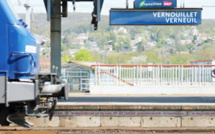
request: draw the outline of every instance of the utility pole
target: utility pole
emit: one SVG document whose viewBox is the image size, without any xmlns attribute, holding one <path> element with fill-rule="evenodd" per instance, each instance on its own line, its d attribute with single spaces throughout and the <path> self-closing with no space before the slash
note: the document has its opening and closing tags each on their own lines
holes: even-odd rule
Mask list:
<svg viewBox="0 0 215 134">
<path fill-rule="evenodd" d="M 61 0 L 53 0 L 53 6 L 54 12 L 51 16 L 51 72 L 53 73 L 57 73 L 58 76 L 61 76 Z"/>
<path fill-rule="evenodd" d="M 24 6 L 26 9 L 25 17 L 25 21 L 28 26 L 27 28 L 28 28 L 30 32 L 32 32 L 31 29 L 31 17 L 32 9 L 29 3 L 29 1 L 27 1 L 24 5 Z"/>
<path fill-rule="evenodd" d="M 34 22 L 34 11 L 32 7 L 31 12 L 31 26 L 30 30 L 33 34 Z"/>
</svg>

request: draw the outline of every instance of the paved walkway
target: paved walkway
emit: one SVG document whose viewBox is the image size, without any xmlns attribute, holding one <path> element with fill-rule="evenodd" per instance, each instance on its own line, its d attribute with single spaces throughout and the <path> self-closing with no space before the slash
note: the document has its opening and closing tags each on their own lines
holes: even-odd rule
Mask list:
<svg viewBox="0 0 215 134">
<path fill-rule="evenodd" d="M 93 103 L 91 102 L 98 103 L 213 103 L 211 104 L 215 103 L 215 96 L 209 95 L 170 95 L 155 95 L 151 96 L 147 95 L 143 96 L 144 95 L 99 95 L 81 94 L 71 94 L 68 96 L 70 96 L 68 100 L 60 100 L 60 102 L 65 102 L 84 103 Z"/>
</svg>

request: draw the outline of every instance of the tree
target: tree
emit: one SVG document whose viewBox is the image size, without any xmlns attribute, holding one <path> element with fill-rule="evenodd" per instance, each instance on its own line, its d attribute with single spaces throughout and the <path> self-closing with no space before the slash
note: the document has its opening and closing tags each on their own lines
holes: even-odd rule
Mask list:
<svg viewBox="0 0 215 134">
<path fill-rule="evenodd" d="M 94 60 L 91 53 L 89 51 L 85 49 L 81 49 L 80 51 L 75 53 L 75 55 L 74 60 L 79 61 L 94 61 Z"/>
<path fill-rule="evenodd" d="M 115 42 L 114 45 L 114 50 L 118 51 L 119 53 L 120 48 L 120 44 L 117 42 Z"/>
<path fill-rule="evenodd" d="M 61 51 L 63 52 L 68 50 L 68 46 L 64 44 L 62 44 L 61 47 Z"/>
<path fill-rule="evenodd" d="M 142 41 L 136 44 L 138 49 L 137 51 L 140 53 L 144 51 L 145 51 L 145 47 L 147 43 L 145 40 L 142 40 Z"/>
<path fill-rule="evenodd" d="M 213 50 L 214 49 L 207 47 L 209 48 L 207 48 L 203 50 L 199 50 L 195 52 L 193 56 L 195 60 L 210 60 L 215 58 L 215 54 Z"/>
<path fill-rule="evenodd" d="M 159 54 L 152 51 L 147 51 L 149 52 L 145 52 L 145 54 L 147 58 L 147 63 L 160 64 L 160 62 L 161 62 L 159 58 L 161 57 L 158 55 Z"/>
<path fill-rule="evenodd" d="M 180 54 L 176 55 L 172 55 L 168 56 L 166 60 L 169 61 L 170 64 L 189 64 L 189 63 L 192 59 L 190 54 Z"/>
<path fill-rule="evenodd" d="M 67 54 L 64 54 L 61 59 L 63 63 L 67 63 L 67 62 L 75 60 L 74 59 L 74 58 L 69 56 L 68 52 Z"/>
</svg>

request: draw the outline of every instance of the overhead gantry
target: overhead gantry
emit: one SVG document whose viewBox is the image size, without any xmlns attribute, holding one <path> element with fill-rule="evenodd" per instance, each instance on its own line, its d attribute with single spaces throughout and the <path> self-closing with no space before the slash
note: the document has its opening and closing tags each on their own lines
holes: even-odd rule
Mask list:
<svg viewBox="0 0 215 134">
<path fill-rule="evenodd" d="M 94 26 L 94 29 L 97 30 L 98 28 L 98 22 L 100 19 L 100 14 L 103 4 L 104 0 L 44 0 L 45 8 L 46 6 L 47 16 L 47 20 L 50 21 L 51 25 L 50 24 L 51 36 L 50 34 L 51 42 L 51 72 L 53 73 L 57 73 L 58 76 L 62 75 L 61 74 L 61 17 L 67 17 L 68 15 L 68 2 L 72 2 L 73 4 L 73 10 L 75 10 L 75 2 L 93 2 L 94 4 L 94 9 L 92 9 L 92 19 L 91 24 L 95 25 Z"/>
<path fill-rule="evenodd" d="M 202 8 L 177 8 L 177 0 L 168 0 L 170 1 L 162 0 L 134 0 L 134 8 L 128 9 L 128 0 L 125 0 L 127 4 L 126 8 L 116 9 L 110 9 L 110 25 L 196 25 L 201 24 L 202 16 Z M 91 23 L 94 25 L 94 29 L 97 30 L 98 26 L 98 22 L 100 19 L 100 14 L 104 1 L 105 0 L 44 0 L 45 5 L 47 10 L 47 19 L 51 21 L 51 73 L 57 73 L 60 77 L 61 73 L 61 17 L 67 17 L 68 2 L 73 2 L 73 8 L 75 11 L 75 2 L 94 2 L 94 8 L 92 14 L 92 19 Z"/>
</svg>

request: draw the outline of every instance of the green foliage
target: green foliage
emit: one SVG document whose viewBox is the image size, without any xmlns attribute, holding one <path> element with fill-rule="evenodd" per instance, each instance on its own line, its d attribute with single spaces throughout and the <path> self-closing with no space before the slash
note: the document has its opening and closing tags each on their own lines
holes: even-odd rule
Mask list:
<svg viewBox="0 0 215 134">
<path fill-rule="evenodd" d="M 63 51 L 63 52 L 68 50 L 68 46 L 64 44 L 62 44 L 61 47 L 61 51 Z"/>
<path fill-rule="evenodd" d="M 140 34 L 144 32 L 145 27 L 139 26 L 135 26 L 137 27 L 125 27 L 127 28 L 130 35 L 130 37 L 133 41 L 135 39 L 135 35 L 138 34 Z"/>
<path fill-rule="evenodd" d="M 158 53 L 151 51 L 147 51 L 149 52 L 145 52 L 144 54 L 147 58 L 147 63 L 160 64 L 161 62 L 161 61 L 160 57 Z"/>
<path fill-rule="evenodd" d="M 186 45 L 179 45 L 177 46 L 176 47 L 176 48 L 178 52 L 187 51 L 189 50 Z"/>
<path fill-rule="evenodd" d="M 145 40 L 142 40 L 142 41 L 135 45 L 137 45 L 137 51 L 140 53 L 144 51 L 145 51 L 145 47 L 147 43 Z"/>
<path fill-rule="evenodd" d="M 165 40 L 161 39 L 157 42 L 157 46 L 155 47 L 161 48 L 165 46 L 166 44 Z"/>
<path fill-rule="evenodd" d="M 180 54 L 176 55 L 172 55 L 166 56 L 169 58 L 166 59 L 166 63 L 173 64 L 189 64 L 189 63 L 192 59 L 191 55 L 189 54 Z"/>
<path fill-rule="evenodd" d="M 130 48 L 130 40 L 131 40 L 129 36 L 125 36 L 121 35 L 119 36 L 118 37 L 117 43 L 116 41 L 114 44 L 114 50 L 116 50 L 118 52 L 124 50 L 129 50 Z"/>
<path fill-rule="evenodd" d="M 62 56 L 61 61 L 64 63 L 68 63 L 69 61 L 73 61 L 74 59 L 74 58 L 69 56 L 69 54 L 66 54 Z"/>
<path fill-rule="evenodd" d="M 127 54 L 123 53 L 117 53 L 111 52 L 106 54 L 106 59 L 105 63 L 108 64 L 126 64 L 127 62 L 128 61 L 132 59 L 132 54 L 130 53 Z"/>
<path fill-rule="evenodd" d="M 99 62 L 102 63 L 102 55 L 101 55 L 98 53 L 91 53 L 92 57 L 93 58 L 95 62 Z"/>
<path fill-rule="evenodd" d="M 203 50 L 198 50 L 193 54 L 193 58 L 196 60 L 206 60 L 215 59 L 215 55 L 214 50 L 213 48 L 208 47 Z"/>
<path fill-rule="evenodd" d="M 215 54 L 214 52 L 215 48 L 214 41 L 212 40 L 215 35 L 215 25 L 214 20 L 203 20 L 202 25 L 194 26 L 147 26 L 123 27 L 129 32 L 118 32 L 120 27 L 115 27 L 109 26 L 109 16 L 102 16 L 102 20 L 99 24 L 99 28 L 97 32 L 93 30 L 93 26 L 89 25 L 91 20 L 91 15 L 82 13 L 71 13 L 68 18 L 62 20 L 62 30 L 64 37 L 62 40 L 62 61 L 67 62 L 71 60 L 88 61 L 94 61 L 103 62 L 103 58 L 106 64 L 126 64 L 129 60 L 129 63 L 134 63 L 131 61 L 135 57 L 143 57 L 147 60 L 143 60 L 146 65 L 149 62 L 156 64 L 189 64 L 189 60 L 202 60 L 215 59 Z M 34 22 L 33 33 L 49 38 L 50 36 L 50 26 L 46 19 L 46 14 L 35 14 L 35 20 L 39 22 Z M 95 41 L 100 49 L 100 50 L 111 41 L 113 45 L 114 52 L 107 52 L 105 58 L 103 53 L 99 52 L 95 53 L 91 53 L 85 49 L 80 51 L 75 54 L 75 58 L 69 55 L 69 49 L 90 48 L 87 43 L 91 41 Z M 84 44 L 78 44 L 76 38 L 81 33 L 85 33 L 89 34 L 88 40 L 84 40 Z M 135 44 L 137 47 L 137 51 L 131 53 L 131 39 L 133 46 L 136 41 L 135 37 L 136 35 L 140 36 L 143 40 L 139 43 Z M 50 53 L 48 49 L 44 49 L 41 53 L 42 55 L 47 57 Z M 193 42 L 189 44 L 182 44 L 182 40 L 188 40 Z M 208 36 L 211 38 L 200 41 L 203 34 L 206 38 Z M 156 46 L 149 46 L 150 42 L 156 41 Z M 198 36 L 194 36 L 193 31 L 197 30 L 199 34 Z M 46 43 L 43 47 L 49 48 L 51 43 Z M 191 54 L 179 54 L 184 51 Z"/>
<path fill-rule="evenodd" d="M 95 61 L 92 56 L 92 55 L 89 51 L 85 49 L 81 49 L 80 51 L 75 53 L 75 55 L 74 60 L 79 61 Z"/>
</svg>

